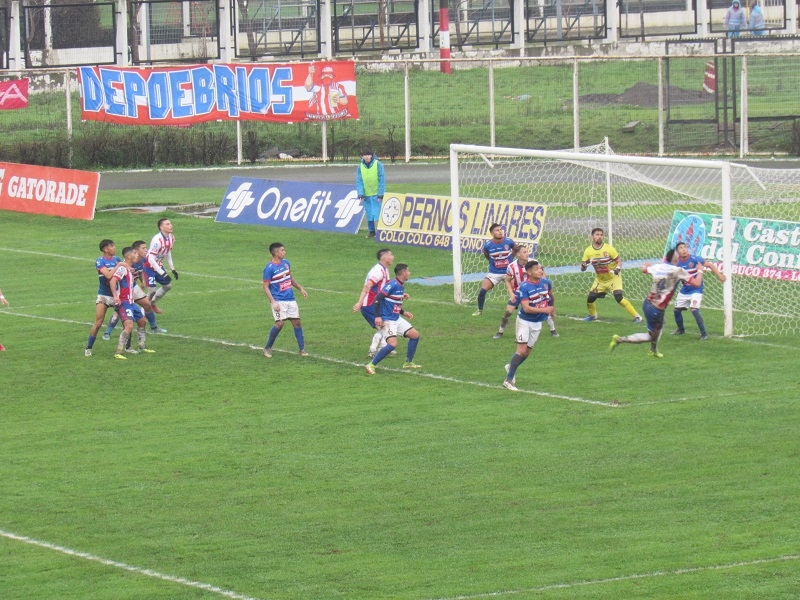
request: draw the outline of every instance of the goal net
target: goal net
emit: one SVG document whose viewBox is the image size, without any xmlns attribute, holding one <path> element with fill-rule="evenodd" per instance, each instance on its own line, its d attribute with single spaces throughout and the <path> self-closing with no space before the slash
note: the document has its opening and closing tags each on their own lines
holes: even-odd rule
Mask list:
<svg viewBox="0 0 800 600">
<path fill-rule="evenodd" d="M 681 241 L 688 242 L 692 253 L 714 263 L 730 276 L 724 285 L 707 272 L 703 308 L 725 311 L 725 335 L 761 335 L 792 334 L 800 331 L 800 310 L 797 299 L 800 288 L 800 170 L 754 168 L 720 161 L 621 156 L 603 144 L 571 152 L 452 145 L 450 161 L 453 215 L 460 215 L 471 200 L 480 199 L 508 202 L 509 210 L 496 212 L 495 219 L 516 243 L 528 245 L 544 266 L 559 296 L 587 297 L 592 275 L 580 271 L 579 264 L 594 227 L 604 228 L 606 241 L 615 246 L 622 257 L 626 296 L 635 303 L 647 294 L 651 280 L 638 269 L 645 262 L 660 261 L 666 249 Z M 453 223 L 454 292 L 456 303 L 474 302 L 488 266 L 479 241 L 488 239 L 489 221 L 479 230 L 461 231 L 458 218 Z M 543 217 L 540 228 L 526 227 L 515 219 L 514 205 L 541 205 Z"/>
</svg>

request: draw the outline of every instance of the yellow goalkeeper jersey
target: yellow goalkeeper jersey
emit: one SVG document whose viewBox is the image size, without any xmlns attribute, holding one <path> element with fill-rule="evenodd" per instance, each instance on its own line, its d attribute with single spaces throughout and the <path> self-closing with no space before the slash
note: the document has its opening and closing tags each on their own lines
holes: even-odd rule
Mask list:
<svg viewBox="0 0 800 600">
<path fill-rule="evenodd" d="M 616 250 L 606 242 L 597 250 L 591 245 L 586 249 L 583 255 L 582 262 L 589 262 L 594 267 L 597 280 L 610 280 L 614 278 L 613 269 L 616 268 L 616 260 L 619 256 Z"/>
</svg>

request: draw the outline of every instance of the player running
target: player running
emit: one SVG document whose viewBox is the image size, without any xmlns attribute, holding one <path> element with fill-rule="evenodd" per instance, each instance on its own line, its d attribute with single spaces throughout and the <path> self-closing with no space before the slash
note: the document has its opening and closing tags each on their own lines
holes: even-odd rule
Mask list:
<svg viewBox="0 0 800 600">
<path fill-rule="evenodd" d="M 387 345 L 377 352 L 370 363 L 365 366 L 366 372 L 371 375 L 375 374 L 375 366 L 396 348 L 398 335 L 408 338 L 406 361 L 403 366 L 404 369 L 417 369 L 421 367 L 413 362 L 419 339 L 419 333 L 406 319 L 413 319 L 413 314 L 403 309 L 403 301 L 406 296 L 404 289 L 404 285 L 410 277 L 410 270 L 407 264 L 400 263 L 394 268 L 395 278 L 385 284 L 375 299 L 376 312 L 375 325 L 386 340 Z"/>
<path fill-rule="evenodd" d="M 506 236 L 502 225 L 493 222 L 489 230 L 492 237 L 486 241 L 483 247 L 483 253 L 489 263 L 489 270 L 482 283 L 478 296 L 478 308 L 471 316 L 480 316 L 484 308 L 487 293 L 496 285 L 505 279 L 507 269 L 516 251 L 516 246 L 514 241 Z"/>
<path fill-rule="evenodd" d="M 377 252 L 378 263 L 370 269 L 367 275 L 357 303 L 353 307 L 353 312 L 360 312 L 372 328 L 376 329 L 375 322 L 376 313 L 374 302 L 375 298 L 382 288 L 390 280 L 388 268 L 392 265 L 394 258 L 392 251 L 384 248 Z M 368 355 L 371 359 L 379 349 L 387 344 L 379 330 L 373 336 Z"/>
<path fill-rule="evenodd" d="M 173 233 L 173 226 L 169 218 L 163 218 L 158 221 L 159 233 L 154 236 L 151 241 L 145 264 L 144 273 L 148 289 L 148 297 L 154 312 L 159 314 L 163 311 L 155 304 L 172 288 L 172 277 L 178 280 L 179 274 L 175 269 L 171 253 L 175 240 Z M 169 275 L 163 265 L 165 258 L 173 276 Z M 162 286 L 157 289 L 157 285 Z"/>
<path fill-rule="evenodd" d="M 113 240 L 105 239 L 98 244 L 103 256 L 96 259 L 96 269 L 99 281 L 98 293 L 95 306 L 95 320 L 90 330 L 85 351 L 85 356 L 91 356 L 96 337 L 103 324 L 108 308 L 114 307 L 114 301 L 109 282 L 115 270 L 117 264 L 121 262 L 120 258 L 115 255 L 116 250 Z"/>
<path fill-rule="evenodd" d="M 297 289 L 304 298 L 308 297 L 307 291 L 291 276 L 290 262 L 285 259 L 286 251 L 282 243 L 276 242 L 269 245 L 269 250 L 272 257 L 265 267 L 263 273 L 263 288 L 273 311 L 275 323 L 271 329 L 263 353 L 265 357 L 272 358 L 272 347 L 283 326 L 286 319 L 290 320 L 298 344 L 300 356 L 309 356 L 305 349 L 304 334 L 300 320 L 299 309 L 294 295 L 293 288 Z"/>
<path fill-rule="evenodd" d="M 132 247 L 126 247 L 123 251 L 124 261 L 118 264 L 109 282 L 115 306 L 120 318 L 123 322 L 123 329 L 118 342 L 114 358 L 121 360 L 126 360 L 123 352 L 136 354 L 140 351 L 144 353 L 154 353 L 155 351 L 145 347 L 146 331 L 146 321 L 143 311 L 134 301 L 134 295 L 135 281 L 132 266 L 140 254 Z M 133 331 L 134 321 L 137 325 L 138 343 L 139 351 L 126 347 Z"/>
<path fill-rule="evenodd" d="M 703 274 L 705 270 L 709 270 L 716 275 L 720 282 L 725 282 L 726 276 L 712 263 L 706 263 L 702 257 L 691 255 L 688 245 L 684 242 L 679 242 L 675 248 L 677 256 L 677 266 L 683 268 L 694 277 L 693 282 L 685 282 L 677 295 L 674 310 L 674 317 L 678 328 L 671 335 L 681 335 L 685 334 L 683 315 L 683 311 L 690 309 L 700 331 L 700 341 L 706 341 L 708 337 L 703 317 L 700 313 L 704 289 Z"/>
</svg>

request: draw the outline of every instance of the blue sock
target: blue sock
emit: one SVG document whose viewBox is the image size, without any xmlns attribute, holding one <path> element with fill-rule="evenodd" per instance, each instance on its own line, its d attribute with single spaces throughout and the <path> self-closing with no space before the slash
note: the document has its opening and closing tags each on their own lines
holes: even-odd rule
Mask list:
<svg viewBox="0 0 800 600">
<path fill-rule="evenodd" d="M 87 345 L 87 349 L 91 349 L 96 340 L 96 336 L 91 336 L 91 334 L 88 338 Z"/>
<path fill-rule="evenodd" d="M 105 334 L 110 335 L 113 331 L 119 321 L 119 320 L 112 317 L 109 322 L 107 327 L 105 331 Z"/>
<path fill-rule="evenodd" d="M 675 320 L 678 330 L 684 331 L 684 323 L 682 311 L 678 309 L 674 310 L 674 316 Z"/>
<path fill-rule="evenodd" d="M 303 350 L 305 346 L 304 339 L 304 335 L 302 327 L 294 327 L 294 333 L 298 344 L 299 350 Z"/>
<path fill-rule="evenodd" d="M 518 368 L 526 359 L 528 357 L 523 357 L 515 353 L 512 357 L 510 363 L 507 379 L 508 381 L 512 381 Z"/>
<path fill-rule="evenodd" d="M 271 348 L 281 330 L 274 325 L 270 331 L 268 339 L 265 348 Z"/>
<path fill-rule="evenodd" d="M 147 320 L 152 330 L 157 328 L 156 317 L 155 313 L 151 311 L 151 312 L 144 313 Z"/>
<path fill-rule="evenodd" d="M 376 365 L 393 351 L 397 348 L 387 343 L 387 345 L 380 349 L 371 362 L 374 365 Z"/>
<path fill-rule="evenodd" d="M 487 293 L 487 290 L 481 288 L 479 292 L 478 299 L 478 308 L 479 310 L 483 310 Z"/>
<path fill-rule="evenodd" d="M 414 339 L 409 339 L 407 350 L 406 358 L 406 362 L 412 362 L 419 342 L 419 338 Z"/>
<path fill-rule="evenodd" d="M 706 331 L 703 317 L 697 309 L 693 309 L 692 313 L 696 321 L 700 331 L 701 335 L 705 335 Z"/>
</svg>

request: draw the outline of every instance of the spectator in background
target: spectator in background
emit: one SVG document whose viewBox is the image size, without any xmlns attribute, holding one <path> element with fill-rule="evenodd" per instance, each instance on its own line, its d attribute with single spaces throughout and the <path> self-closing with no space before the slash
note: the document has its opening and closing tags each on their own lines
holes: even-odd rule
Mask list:
<svg viewBox="0 0 800 600">
<path fill-rule="evenodd" d="M 761 36 L 765 35 L 765 29 L 766 29 L 764 16 L 757 0 L 751 4 L 750 14 L 749 27 L 753 35 L 757 36 Z"/>
<path fill-rule="evenodd" d="M 385 193 L 386 184 L 383 164 L 379 161 L 372 150 L 366 148 L 361 151 L 361 161 L 356 173 L 356 185 L 358 196 L 362 201 L 366 213 L 368 228 L 368 237 L 376 237 L 376 223 L 379 217 L 381 204 Z"/>
<path fill-rule="evenodd" d="M 739 37 L 740 31 L 748 27 L 747 19 L 745 13 L 741 8 L 739 0 L 733 0 L 731 7 L 727 11 L 723 20 L 723 24 L 727 32 L 728 37 L 734 38 Z"/>
</svg>

